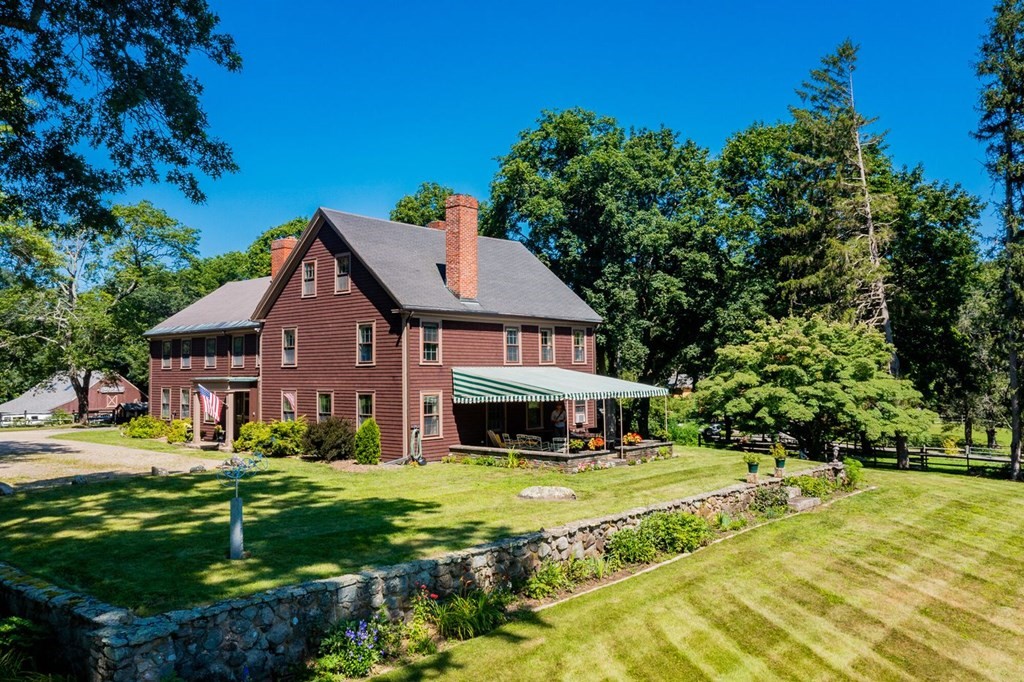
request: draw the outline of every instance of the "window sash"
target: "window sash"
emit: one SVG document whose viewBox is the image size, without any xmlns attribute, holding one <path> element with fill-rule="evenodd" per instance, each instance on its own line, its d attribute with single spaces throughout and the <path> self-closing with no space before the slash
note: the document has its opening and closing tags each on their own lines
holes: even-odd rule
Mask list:
<svg viewBox="0 0 1024 682">
<path fill-rule="evenodd" d="M 303 262 L 302 289 L 302 296 L 316 296 L 316 261 Z"/>
<path fill-rule="evenodd" d="M 297 330 L 293 329 L 282 329 L 282 365 L 287 366 L 292 366 L 296 365 Z"/>
<path fill-rule="evenodd" d="M 180 363 L 182 369 L 189 369 L 191 366 L 191 339 L 187 339 L 181 341 L 181 354 Z"/>
<path fill-rule="evenodd" d="M 320 422 L 333 416 L 333 395 L 330 393 L 318 393 L 318 408 L 317 421 Z"/>
<path fill-rule="evenodd" d="M 438 437 L 441 435 L 440 426 L 440 394 L 437 393 L 423 394 L 421 404 L 422 432 L 422 437 Z"/>
<path fill-rule="evenodd" d="M 170 368 L 171 366 L 172 341 L 163 341 L 161 347 L 161 368 Z"/>
<path fill-rule="evenodd" d="M 578 364 L 586 362 L 586 349 L 585 342 L 586 336 L 584 330 L 574 329 L 572 333 L 573 335 L 573 362 Z"/>
<path fill-rule="evenodd" d="M 288 400 L 287 392 L 282 392 L 281 401 L 281 409 L 282 417 L 281 421 L 286 422 L 295 421 L 296 415 L 296 406 Z M 293 400 L 297 403 L 297 397 L 293 392 Z"/>
<path fill-rule="evenodd" d="M 335 293 L 345 293 L 350 291 L 351 261 L 350 255 L 344 254 L 336 257 L 335 262 Z"/>
<path fill-rule="evenodd" d="M 161 419 L 170 419 L 171 405 L 171 388 L 163 388 L 161 391 Z"/>
<path fill-rule="evenodd" d="M 440 363 L 440 322 L 421 322 L 422 346 L 422 353 L 421 360 L 425 363 Z"/>
<path fill-rule="evenodd" d="M 518 364 L 520 361 L 520 331 L 518 327 L 508 327 L 505 331 L 505 361 L 509 364 Z"/>
<path fill-rule="evenodd" d="M 574 401 L 574 424 L 583 424 L 587 423 L 587 408 L 586 401 Z"/>
<path fill-rule="evenodd" d="M 359 324 L 357 332 L 358 341 L 357 339 L 357 364 L 372 364 L 374 360 L 374 328 L 372 324 Z"/>
<path fill-rule="evenodd" d="M 180 405 L 179 412 L 180 419 L 186 419 L 190 418 L 191 394 L 189 389 L 180 389 L 179 396 L 179 401 Z"/>
<path fill-rule="evenodd" d="M 244 364 L 244 337 L 240 336 L 236 336 L 232 338 L 232 367 L 242 367 Z"/>
<path fill-rule="evenodd" d="M 542 328 L 539 330 L 540 338 L 540 362 L 543 364 L 552 364 L 555 362 L 554 349 L 554 334 L 553 329 L 547 328 Z"/>
<path fill-rule="evenodd" d="M 357 429 L 366 419 L 373 418 L 374 398 L 372 393 L 366 394 L 357 394 Z"/>
<path fill-rule="evenodd" d="M 214 337 L 210 337 L 205 340 L 205 367 L 209 368 L 216 367 L 217 340 Z"/>
</svg>

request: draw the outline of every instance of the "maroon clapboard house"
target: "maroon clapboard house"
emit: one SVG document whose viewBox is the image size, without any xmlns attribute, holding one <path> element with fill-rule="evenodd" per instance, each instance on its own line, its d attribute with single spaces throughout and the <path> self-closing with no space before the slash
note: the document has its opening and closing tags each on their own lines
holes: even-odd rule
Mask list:
<svg viewBox="0 0 1024 682">
<path fill-rule="evenodd" d="M 578 430 L 597 427 L 599 401 L 610 396 L 662 395 L 666 391 L 606 378 L 617 384 L 577 393 L 563 387 L 595 379 L 594 329 L 602 319 L 519 242 L 477 236 L 478 201 L 466 195 L 454 195 L 447 200 L 446 219 L 424 228 L 320 208 L 300 237 L 277 240 L 272 247 L 272 277 L 227 284 L 145 333 L 151 342 L 151 413 L 167 419 L 202 414 L 197 388 L 201 385 L 221 398 L 225 407 L 219 419 L 229 442 L 245 420 L 288 420 L 303 416 L 311 422 L 337 415 L 358 424 L 372 416 L 380 427 L 383 459 L 396 459 L 408 453 L 417 428 L 426 459 L 437 460 L 456 445 L 490 445 L 488 432 L 551 435 L 550 413 L 556 403 L 567 405 L 570 424 Z M 547 375 L 557 375 L 561 388 L 535 388 Z M 201 437 L 210 438 L 214 425 L 205 418 Z"/>
</svg>

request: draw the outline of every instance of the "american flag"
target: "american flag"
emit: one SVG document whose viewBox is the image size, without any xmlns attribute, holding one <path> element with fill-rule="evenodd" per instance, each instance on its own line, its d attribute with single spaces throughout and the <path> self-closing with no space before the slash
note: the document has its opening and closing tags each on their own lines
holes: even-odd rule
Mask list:
<svg viewBox="0 0 1024 682">
<path fill-rule="evenodd" d="M 219 421 L 223 404 L 221 400 L 213 393 L 201 385 L 197 385 L 197 389 L 202 399 L 206 420 Z"/>
</svg>

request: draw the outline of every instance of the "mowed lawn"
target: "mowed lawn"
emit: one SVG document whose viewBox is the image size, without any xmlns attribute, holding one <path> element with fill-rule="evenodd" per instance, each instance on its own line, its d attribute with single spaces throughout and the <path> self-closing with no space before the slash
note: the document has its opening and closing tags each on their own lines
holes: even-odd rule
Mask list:
<svg viewBox="0 0 1024 682">
<path fill-rule="evenodd" d="M 559 605 L 387 676 L 390 681 L 442 677 L 455 680 L 721 680 L 1021 680 L 1024 676 L 1020 649 L 1024 628 L 1024 559 L 1024 484 L 943 474 L 868 470 L 865 479 L 879 489 L 843 499 L 824 510 L 793 517 L 751 531 L 652 572 Z"/>
<path fill-rule="evenodd" d="M 169 444 L 163 441 L 152 439 L 125 438 L 117 428 L 95 428 L 86 430 L 71 430 L 50 436 L 51 439 L 84 442 L 133 448 L 137 449 L 191 456 L 208 459 L 227 458 L 227 453 L 207 452 L 174 444 Z"/>
<path fill-rule="evenodd" d="M 240 483 L 245 502 L 245 547 L 253 556 L 246 561 L 227 561 L 229 499 L 234 493 L 212 474 L 136 479 L 66 487 L 0 499 L 0 559 L 48 581 L 145 613 L 200 604 L 281 586 L 429 556 L 528 531 L 720 488 L 744 480 L 745 466 L 737 453 L 696 448 L 679 450 L 680 457 L 641 465 L 573 475 L 537 470 L 511 470 L 455 464 L 434 464 L 424 467 L 384 467 L 368 473 L 339 473 L 325 465 L 272 459 L 270 470 Z M 517 492 L 531 485 L 569 485 L 580 497 L 576 502 L 523 501 Z M 811 466 L 808 462 L 792 461 L 790 468 Z"/>
</svg>

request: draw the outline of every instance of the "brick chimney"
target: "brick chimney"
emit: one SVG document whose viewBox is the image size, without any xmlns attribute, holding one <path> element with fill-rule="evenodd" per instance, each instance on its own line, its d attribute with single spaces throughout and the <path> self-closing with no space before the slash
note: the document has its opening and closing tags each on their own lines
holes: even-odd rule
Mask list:
<svg viewBox="0 0 1024 682">
<path fill-rule="evenodd" d="M 293 236 L 280 238 L 273 241 L 271 245 L 271 279 L 275 278 L 286 260 L 294 248 L 297 243 L 297 238 Z"/>
<path fill-rule="evenodd" d="M 478 200 L 468 195 L 453 194 L 447 198 L 445 227 L 446 237 L 446 276 L 448 288 L 460 299 L 476 299 L 478 291 L 478 249 L 477 245 L 478 225 Z"/>
</svg>

